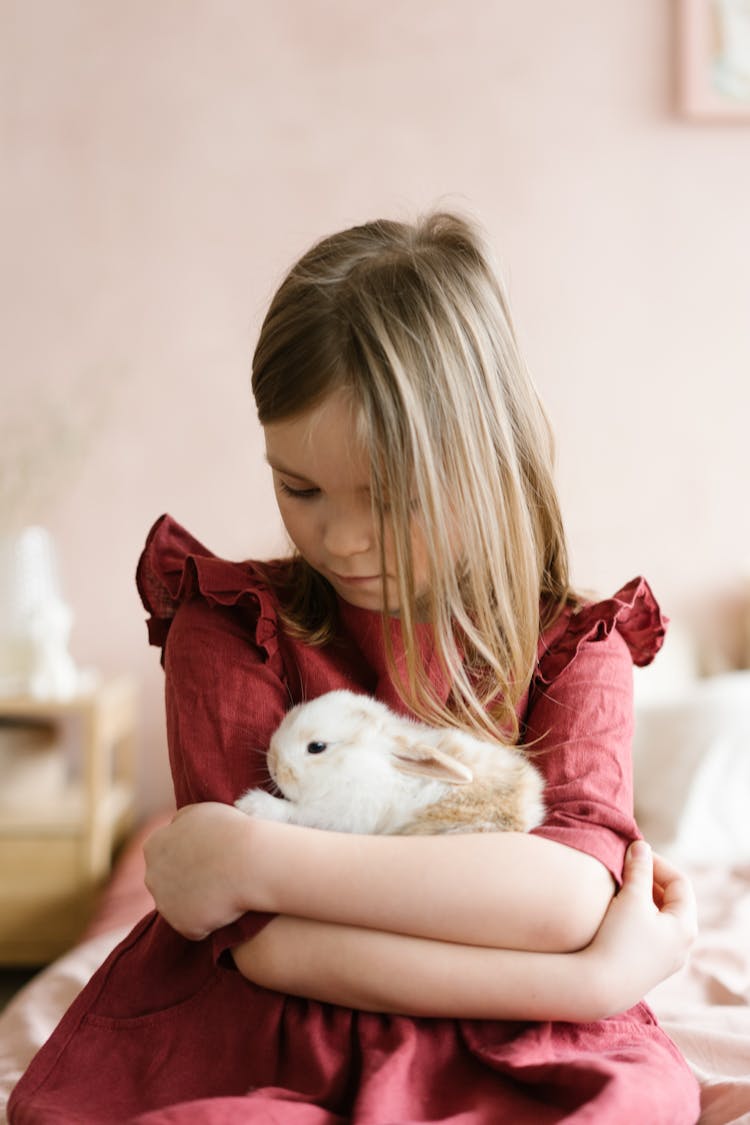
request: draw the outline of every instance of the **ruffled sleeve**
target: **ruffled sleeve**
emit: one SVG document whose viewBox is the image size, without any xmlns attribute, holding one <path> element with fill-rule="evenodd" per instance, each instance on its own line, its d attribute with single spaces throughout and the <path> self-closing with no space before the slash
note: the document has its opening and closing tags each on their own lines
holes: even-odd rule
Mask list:
<svg viewBox="0 0 750 1125">
<path fill-rule="evenodd" d="M 640 833 L 634 820 L 631 751 L 633 728 L 633 664 L 645 665 L 653 659 L 663 642 L 667 623 L 645 579 L 636 578 L 608 599 L 587 605 L 562 617 L 541 639 L 537 667 L 524 720 L 524 739 L 544 777 L 548 816 L 535 833 L 598 857 L 620 884 L 625 850 Z"/>
<path fill-rule="evenodd" d="M 152 645 L 164 648 L 169 631 L 178 608 L 190 600 L 201 599 L 209 606 L 247 606 L 254 618 L 254 640 L 263 649 L 266 658 L 280 673 L 282 669 L 278 640 L 278 622 L 275 599 L 272 595 L 264 571 L 255 564 L 247 562 L 240 563 L 219 559 L 166 513 L 158 519 L 149 532 L 136 572 L 137 587 L 144 606 L 150 614 L 147 623 L 149 640 Z"/>
<path fill-rule="evenodd" d="M 550 684 L 572 662 L 585 644 L 606 639 L 614 629 L 623 637 L 631 655 L 632 663 L 640 667 L 650 664 L 662 646 L 668 621 L 663 614 L 646 580 L 642 577 L 635 577 L 609 599 L 583 606 L 578 612 L 563 616 L 550 632 L 544 635 L 540 643 L 538 664 L 535 677 L 538 682 Z"/>
<path fill-rule="evenodd" d="M 150 643 L 161 646 L 165 677 L 166 724 L 170 763 L 177 806 L 208 800 L 232 803 L 248 788 L 268 783 L 265 758 L 269 740 L 288 707 L 289 694 L 279 643 L 275 596 L 260 567 L 249 563 L 234 563 L 217 558 L 167 515 L 153 526 L 138 566 L 136 581 L 149 616 Z M 270 917 L 255 913 L 213 935 L 215 955 L 255 933 Z"/>
</svg>

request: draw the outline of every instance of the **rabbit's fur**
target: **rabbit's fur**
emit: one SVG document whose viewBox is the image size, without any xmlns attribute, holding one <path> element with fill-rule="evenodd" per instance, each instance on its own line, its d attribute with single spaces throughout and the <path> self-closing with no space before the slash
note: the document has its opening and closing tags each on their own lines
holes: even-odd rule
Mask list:
<svg viewBox="0 0 750 1125">
<path fill-rule="evenodd" d="M 396 714 L 374 698 L 341 690 L 331 692 L 291 709 L 273 735 L 267 757 L 269 771 L 284 800 L 261 789 L 250 789 L 235 804 L 251 816 L 331 830 L 372 834 L 431 834 L 510 830 L 527 831 L 541 823 L 544 815 L 542 796 L 543 783 L 539 772 L 519 751 L 500 744 L 491 743 L 454 729 L 436 729 Z"/>
</svg>

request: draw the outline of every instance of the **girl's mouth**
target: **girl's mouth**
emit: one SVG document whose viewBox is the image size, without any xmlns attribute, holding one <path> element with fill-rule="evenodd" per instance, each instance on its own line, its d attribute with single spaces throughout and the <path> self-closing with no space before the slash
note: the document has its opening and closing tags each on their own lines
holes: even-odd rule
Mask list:
<svg viewBox="0 0 750 1125">
<path fill-rule="evenodd" d="M 342 575 L 332 572 L 336 580 L 345 584 L 358 585 L 376 582 L 380 582 L 380 575 L 364 576 L 348 576 Z"/>
</svg>

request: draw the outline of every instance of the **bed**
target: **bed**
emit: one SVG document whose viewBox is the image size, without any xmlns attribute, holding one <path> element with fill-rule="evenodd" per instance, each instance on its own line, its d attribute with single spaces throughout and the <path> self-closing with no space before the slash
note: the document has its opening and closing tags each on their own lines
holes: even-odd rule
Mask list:
<svg viewBox="0 0 750 1125">
<path fill-rule="evenodd" d="M 636 687 L 638 704 L 634 760 L 637 809 L 642 830 L 655 846 L 679 861 L 693 879 L 699 906 L 700 934 L 686 967 L 652 992 L 647 998 L 663 1026 L 682 1051 L 701 1083 L 701 1125 L 750 1124 L 750 817 L 746 814 L 750 787 L 750 671 L 670 685 L 669 690 Z M 159 820 L 150 822 L 133 837 L 117 863 L 86 934 L 77 946 L 36 976 L 13 998 L 0 1017 L 0 1122 L 4 1122 L 8 1094 L 28 1062 L 56 1024 L 64 1010 L 113 947 L 152 905 L 143 883 L 142 842 Z"/>
</svg>

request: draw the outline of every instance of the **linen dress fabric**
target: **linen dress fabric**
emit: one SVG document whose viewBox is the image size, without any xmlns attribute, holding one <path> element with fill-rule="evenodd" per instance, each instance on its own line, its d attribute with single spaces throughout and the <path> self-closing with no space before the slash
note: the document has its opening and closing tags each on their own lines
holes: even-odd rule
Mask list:
<svg viewBox="0 0 750 1125">
<path fill-rule="evenodd" d="M 266 925 L 271 916 L 253 912 L 201 942 L 184 940 L 153 912 L 118 946 L 80 994 L 14 1090 L 8 1107 L 11 1125 L 52 1123 L 158 1125 L 231 1125 L 235 1122 L 323 1125 L 449 1122 L 453 1125 L 546 1125 L 551 1122 L 686 1125 L 699 1119 L 699 1089 L 683 1059 L 644 1003 L 615 1018 L 589 1023 L 432 1019 L 368 1013 L 264 990 L 238 974 L 227 951 Z M 205 800 L 232 802 L 247 788 L 268 781 L 263 756 L 272 732 L 292 704 L 340 687 L 372 694 L 403 713 L 386 664 L 380 615 L 341 603 L 338 643 L 315 649 L 290 638 L 280 623 L 273 579 L 287 563 L 235 563 L 218 559 L 167 515 L 154 524 L 138 567 L 138 586 L 149 615 L 150 642 L 163 648 L 170 761 L 178 805 Z M 648 664 L 662 644 L 665 622 L 646 582 L 636 578 L 610 599 L 564 615 L 540 641 L 537 671 L 519 711 L 525 740 L 535 740 L 535 762 L 545 776 L 546 821 L 534 832 L 599 858 L 620 883 L 625 849 L 639 833 L 632 814 L 630 747 L 632 728 L 632 663 Z M 433 682 L 448 697 L 433 656 L 430 626 L 420 626 L 419 643 Z M 398 658 L 399 624 L 389 620 Z"/>
</svg>

